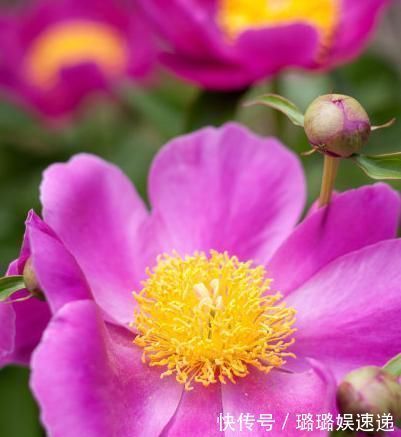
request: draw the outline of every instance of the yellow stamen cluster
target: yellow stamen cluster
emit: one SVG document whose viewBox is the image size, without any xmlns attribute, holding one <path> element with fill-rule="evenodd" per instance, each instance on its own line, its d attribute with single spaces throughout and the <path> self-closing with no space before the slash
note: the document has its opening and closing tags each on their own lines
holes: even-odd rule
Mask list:
<svg viewBox="0 0 401 437">
<path fill-rule="evenodd" d="M 76 65 L 83 62 L 94 62 L 110 76 L 120 73 L 125 67 L 127 59 L 127 48 L 120 34 L 110 26 L 102 23 L 86 20 L 72 20 L 58 23 L 50 26 L 34 40 L 26 55 L 26 73 L 29 80 L 38 87 L 47 88 L 54 86 L 57 82 L 59 73 L 62 68 Z"/>
<path fill-rule="evenodd" d="M 229 38 L 234 39 L 247 30 L 296 23 L 303 23 L 311 25 L 317 28 L 321 36 L 322 45 L 327 45 L 333 34 L 339 20 L 339 0 L 225 0 L 220 0 L 220 6 L 217 15 L 217 20 L 220 26 Z"/>
<path fill-rule="evenodd" d="M 143 360 L 151 366 L 160 366 L 166 369 L 161 376 L 172 375 L 190 391 L 193 381 L 205 386 L 218 382 L 224 383 L 228 380 L 234 383 L 236 378 L 246 376 L 249 372 L 249 365 L 267 373 L 273 368 L 283 366 L 286 356 L 294 356 L 285 350 L 295 341 L 287 338 L 294 332 L 295 310 L 284 305 L 279 294 L 268 294 L 271 280 L 266 278 L 266 270 L 262 267 L 252 267 L 252 262 L 242 262 L 226 253 L 211 251 L 209 256 L 203 253 L 196 253 L 192 256 L 181 257 L 177 254 L 160 256 L 156 267 L 148 272 L 148 279 L 144 281 L 142 291 L 135 295 L 138 305 L 133 325 L 139 333 L 134 342 L 144 349 Z"/>
</svg>

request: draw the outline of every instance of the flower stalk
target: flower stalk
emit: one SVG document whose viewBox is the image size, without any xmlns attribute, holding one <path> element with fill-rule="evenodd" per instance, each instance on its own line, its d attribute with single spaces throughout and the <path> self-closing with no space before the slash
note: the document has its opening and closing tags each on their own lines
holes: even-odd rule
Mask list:
<svg viewBox="0 0 401 437">
<path fill-rule="evenodd" d="M 334 191 L 335 180 L 337 175 L 340 162 L 340 158 L 335 158 L 325 154 L 324 159 L 323 173 L 319 201 L 319 206 L 323 207 L 329 204 L 331 200 L 333 189 Z"/>
</svg>

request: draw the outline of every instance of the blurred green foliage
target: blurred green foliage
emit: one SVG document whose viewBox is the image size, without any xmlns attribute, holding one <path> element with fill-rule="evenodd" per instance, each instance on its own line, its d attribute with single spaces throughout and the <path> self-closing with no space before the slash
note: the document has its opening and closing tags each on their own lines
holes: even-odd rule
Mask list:
<svg viewBox="0 0 401 437">
<path fill-rule="evenodd" d="M 203 94 L 197 89 L 166 76 L 161 79 L 158 85 L 149 89 L 137 88 L 127 85 L 120 90 L 121 102 L 108 102 L 100 98 L 87 103 L 75 121 L 63 127 L 46 126 L 32 116 L 4 101 L 0 102 L 0 269 L 4 273 L 9 261 L 17 256 L 24 229 L 24 220 L 29 209 L 33 208 L 39 213 L 38 187 L 43 169 L 54 161 L 64 161 L 75 153 L 88 152 L 97 154 L 119 165 L 133 180 L 142 196 L 146 197 L 146 179 L 149 166 L 154 155 L 162 144 L 179 134 L 208 123 L 217 124 L 233 116 L 262 135 L 276 135 L 297 153 L 309 150 L 304 134 L 279 114 L 267 108 L 235 106 L 235 102 L 241 103 L 265 92 L 278 92 L 292 100 L 303 110 L 318 95 L 333 92 L 349 94 L 357 98 L 366 108 L 375 124 L 380 124 L 395 116 L 400 122 L 391 128 L 373 134 L 366 153 L 382 153 L 401 150 L 401 74 L 394 64 L 377 55 L 367 54 L 355 62 L 330 74 L 312 75 L 297 73 L 287 73 L 273 83 L 266 83 L 246 92 L 231 95 Z M 27 388 L 28 371 L 20 368 L 6 368 L 0 372 L 0 435 L 6 437 L 32 437 L 41 435 L 36 406 Z M 317 154 L 302 158 L 309 184 L 309 203 L 316 199 L 320 185 L 322 157 Z M 337 187 L 342 190 L 373 182 L 351 163 L 346 162 L 341 166 Z M 396 188 L 401 189 L 400 183 L 393 183 Z M 209 107 L 213 102 L 213 113 Z"/>
</svg>

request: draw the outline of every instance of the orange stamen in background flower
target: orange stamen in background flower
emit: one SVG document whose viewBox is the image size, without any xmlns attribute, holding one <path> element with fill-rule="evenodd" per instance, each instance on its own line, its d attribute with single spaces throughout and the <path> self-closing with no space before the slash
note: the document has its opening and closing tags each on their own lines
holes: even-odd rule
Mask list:
<svg viewBox="0 0 401 437">
<path fill-rule="evenodd" d="M 110 26 L 102 23 L 86 20 L 62 21 L 52 25 L 40 34 L 32 43 L 26 54 L 26 74 L 29 81 L 36 86 L 43 88 L 50 88 L 57 84 L 60 70 L 64 67 L 68 67 L 87 62 L 92 62 L 97 64 L 107 76 L 111 77 L 120 73 L 124 70 L 127 60 L 127 50 L 125 42 L 120 34 Z"/>
<path fill-rule="evenodd" d="M 139 333 L 133 342 L 144 349 L 143 360 L 151 365 L 167 368 L 162 377 L 174 374 L 178 382 L 184 384 L 187 390 L 191 390 L 193 381 L 207 386 L 218 382 L 225 383 L 247 375 L 250 365 L 266 373 L 272 369 L 283 365 L 286 357 L 294 355 L 285 351 L 295 341 L 287 338 L 294 332 L 295 310 L 284 305 L 279 294 L 269 294 L 271 280 L 266 278 L 266 270 L 262 267 L 252 267 L 252 262 L 244 263 L 226 253 L 211 251 L 210 256 L 200 253 L 185 257 L 164 255 L 159 257 L 157 265 L 153 270 L 148 270 L 148 279 L 144 281 L 142 291 L 135 296 L 139 305 L 133 325 Z"/>
<path fill-rule="evenodd" d="M 321 46 L 328 46 L 338 24 L 340 4 L 339 0 L 220 0 L 220 5 L 217 17 L 218 23 L 226 35 L 231 39 L 235 39 L 243 32 L 249 30 L 298 23 L 305 23 L 316 27 L 321 37 Z"/>
</svg>

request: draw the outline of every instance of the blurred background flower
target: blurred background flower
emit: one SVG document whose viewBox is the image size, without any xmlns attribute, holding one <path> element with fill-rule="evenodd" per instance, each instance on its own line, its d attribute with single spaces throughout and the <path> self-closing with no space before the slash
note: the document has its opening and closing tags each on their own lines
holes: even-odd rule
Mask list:
<svg viewBox="0 0 401 437">
<path fill-rule="evenodd" d="M 8 14 L 3 13 L 0 34 L 0 89 L 15 100 L 36 110 L 47 116 L 60 116 L 70 112 L 78 106 L 84 99 L 98 91 L 114 94 L 116 85 L 124 78 L 142 79 L 149 73 L 154 57 L 154 53 L 149 32 L 137 10 L 135 3 L 125 6 L 114 0 L 42 0 Z"/>
<path fill-rule="evenodd" d="M 148 0 L 143 2 L 143 6 L 167 47 L 161 58 L 165 64 L 179 75 L 205 87 L 213 89 L 234 89 L 247 86 L 259 80 L 273 75 L 289 67 L 300 67 L 310 69 L 327 69 L 352 58 L 360 52 L 378 21 L 381 12 L 388 3 L 388 0 L 366 0 L 357 2 L 353 0 L 253 0 L 171 0 L 167 11 L 163 0 Z"/>
<path fill-rule="evenodd" d="M 134 182 L 142 196 L 146 199 L 146 178 L 152 157 L 163 143 L 177 135 L 206 124 L 219 124 L 228 119 L 240 121 L 261 135 L 276 135 L 297 153 L 310 149 L 303 132 L 294 127 L 279 114 L 262 107 L 243 108 L 240 102 L 266 92 L 276 91 L 292 100 L 303 110 L 317 96 L 332 92 L 351 95 L 361 102 L 376 125 L 395 117 L 399 120 L 392 128 L 381 131 L 372 140 L 366 151 L 377 153 L 401 150 L 401 59 L 399 46 L 401 38 L 401 1 L 388 2 L 392 9 L 386 11 L 385 2 L 348 0 L 341 9 L 337 9 L 336 23 L 349 23 L 331 39 L 323 38 L 315 23 L 290 25 L 296 32 L 288 33 L 288 38 L 278 29 L 257 29 L 237 37 L 238 41 L 247 34 L 271 35 L 270 41 L 253 39 L 255 45 L 248 46 L 261 55 L 260 64 L 253 61 L 244 69 L 243 52 L 237 51 L 233 30 L 223 39 L 223 32 L 213 19 L 214 0 L 197 2 L 193 9 L 185 9 L 188 20 L 173 19 L 172 11 L 178 11 L 179 1 L 173 0 L 161 9 L 162 1 L 142 0 L 141 6 L 162 43 L 161 47 L 171 60 L 185 53 L 185 65 L 196 65 L 199 76 L 208 67 L 225 74 L 226 88 L 243 87 L 254 81 L 271 74 L 260 68 L 299 66 L 313 71 L 290 70 L 260 81 L 244 94 L 243 90 L 225 93 L 205 91 L 195 77 L 185 76 L 192 81 L 184 82 L 167 69 L 157 70 L 150 87 L 144 87 L 136 79 L 143 80 L 154 55 L 146 21 L 139 13 L 135 0 L 114 0 L 109 8 L 110 0 L 90 1 L 93 7 L 84 8 L 85 0 L 68 2 L 76 5 L 68 8 L 66 0 L 50 0 L 45 3 L 32 0 L 1 0 L 0 39 L 7 42 L 0 49 L 0 82 L 3 90 L 0 101 L 0 271 L 4 273 L 9 261 L 17 257 L 24 229 L 24 220 L 29 209 L 34 208 L 39 214 L 38 187 L 43 169 L 54 161 L 65 161 L 73 154 L 84 151 L 97 154 L 118 165 Z M 37 36 L 48 26 L 36 24 L 32 29 L 29 24 L 35 15 L 39 23 L 60 23 L 77 17 L 111 27 L 125 41 L 133 41 L 128 51 L 133 63 L 121 75 L 106 69 L 103 57 L 71 67 L 58 69 L 70 55 L 61 59 L 56 46 L 52 46 L 51 53 L 53 77 L 64 78 L 58 85 L 64 90 L 59 95 L 31 83 L 24 72 L 27 50 L 34 42 L 34 28 Z M 31 437 L 42 436 L 37 409 L 28 389 L 28 370 L 9 366 L 0 372 L 0 435 L 10 437 Z M 373 182 L 350 163 L 343 162 L 337 181 L 337 190 L 343 190 Z M 321 156 L 302 157 L 308 179 L 309 203 L 316 199 L 320 188 Z M 82 69 L 91 73 L 101 86 L 88 85 Z M 287 47 L 302 47 L 301 51 L 283 51 L 280 38 L 284 38 Z M 198 22 L 205 17 L 202 8 L 206 3 L 208 13 L 204 31 Z M 369 36 L 373 39 L 367 51 L 356 57 Z M 47 121 L 67 117 L 70 123 L 55 125 Z M 37 14 L 38 9 L 53 11 L 59 8 L 65 12 Z M 182 5 L 195 4 L 194 0 L 181 0 Z M 347 65 L 334 68 L 337 62 L 350 61 Z M 39 77 L 52 77 L 39 69 Z M 83 89 L 82 94 L 75 94 L 76 90 Z M 77 68 L 79 73 L 71 79 Z M 401 188 L 398 182 L 393 187 Z"/>
</svg>

